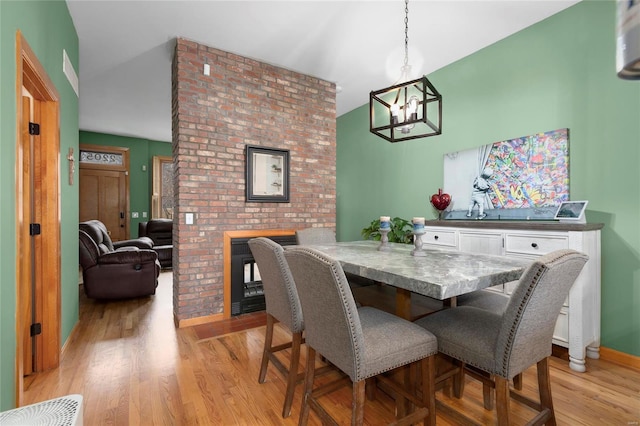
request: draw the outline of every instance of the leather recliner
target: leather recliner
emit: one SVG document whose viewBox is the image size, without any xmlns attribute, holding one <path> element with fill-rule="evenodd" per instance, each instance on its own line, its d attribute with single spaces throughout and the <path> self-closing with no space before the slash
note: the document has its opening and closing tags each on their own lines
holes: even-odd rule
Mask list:
<svg viewBox="0 0 640 426">
<path fill-rule="evenodd" d="M 97 299 L 120 299 L 146 296 L 155 294 L 160 270 L 160 265 L 156 252 L 151 249 L 153 243 L 149 238 L 112 242 L 103 223 L 95 220 L 80 223 L 79 238 L 79 258 L 82 269 L 84 290 L 87 297 Z"/>
<path fill-rule="evenodd" d="M 138 229 L 138 236 L 142 238 L 147 237 L 153 241 L 153 250 L 157 252 L 160 263 L 162 268 L 171 268 L 172 264 L 173 244 L 172 246 L 173 238 L 172 232 L 173 230 L 173 219 L 152 219 L 147 222 L 140 222 Z"/>
</svg>

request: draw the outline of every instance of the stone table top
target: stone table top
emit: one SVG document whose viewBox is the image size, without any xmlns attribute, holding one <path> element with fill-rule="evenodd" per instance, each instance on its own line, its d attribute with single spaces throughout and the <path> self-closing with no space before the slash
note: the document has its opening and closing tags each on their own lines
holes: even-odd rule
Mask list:
<svg viewBox="0 0 640 426">
<path fill-rule="evenodd" d="M 377 251 L 380 243 L 375 241 L 355 241 L 305 246 L 319 251 L 339 261 L 344 271 L 433 298 L 442 300 L 492 286 L 519 279 L 530 261 L 513 259 L 500 256 L 476 254 L 434 249 L 425 249 L 426 257 L 415 257 L 410 254 L 414 246 L 406 244 L 390 243 L 390 251 Z"/>
</svg>

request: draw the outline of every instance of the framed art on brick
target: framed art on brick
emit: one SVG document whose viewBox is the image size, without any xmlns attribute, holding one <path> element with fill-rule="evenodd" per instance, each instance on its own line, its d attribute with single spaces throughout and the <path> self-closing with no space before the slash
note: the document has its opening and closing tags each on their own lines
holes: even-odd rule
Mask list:
<svg viewBox="0 0 640 426">
<path fill-rule="evenodd" d="M 265 202 L 288 203 L 290 195 L 289 188 L 289 150 L 286 150 L 249 145 L 246 145 L 246 202 Z"/>
</svg>

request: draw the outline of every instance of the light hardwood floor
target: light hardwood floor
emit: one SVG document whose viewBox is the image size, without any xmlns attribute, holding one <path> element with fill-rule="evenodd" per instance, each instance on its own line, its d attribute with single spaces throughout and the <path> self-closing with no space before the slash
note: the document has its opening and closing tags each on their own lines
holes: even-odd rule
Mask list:
<svg viewBox="0 0 640 426">
<path fill-rule="evenodd" d="M 172 272 L 162 272 L 158 292 L 154 297 L 118 302 L 105 303 L 88 300 L 81 294 L 80 321 L 64 351 L 59 368 L 27 378 L 25 400 L 31 403 L 73 393 L 83 394 L 84 400 L 84 424 L 92 425 L 297 425 L 303 386 L 297 386 L 291 418 L 282 419 L 280 415 L 286 384 L 274 368 L 269 368 L 266 383 L 260 385 L 257 381 L 265 327 L 219 337 L 199 339 L 194 328 L 175 329 L 172 318 Z M 558 425 L 638 425 L 640 420 L 640 371 L 622 367 L 602 360 L 588 360 L 588 373 L 579 374 L 570 370 L 566 361 L 551 357 L 552 389 Z M 464 411 L 467 416 L 482 424 L 495 424 L 495 413 L 483 410 L 481 388 L 478 382 L 467 378 L 464 399 L 448 398 L 438 391 L 437 399 Z M 369 424 L 384 424 L 393 420 L 393 401 L 379 391 L 377 401 L 366 401 L 365 422 Z M 332 414 L 344 424 L 349 422 L 351 397 L 349 389 L 345 388 L 325 398 Z M 515 424 L 522 425 L 533 416 L 533 411 L 512 402 Z M 525 392 L 534 398 L 537 392 L 534 367 L 526 371 L 524 379 Z M 454 421 L 438 415 L 437 425 L 455 425 Z M 277 326 L 275 339 L 283 340 L 288 336 Z M 311 414 L 310 424 L 316 425 L 320 422 Z"/>
</svg>

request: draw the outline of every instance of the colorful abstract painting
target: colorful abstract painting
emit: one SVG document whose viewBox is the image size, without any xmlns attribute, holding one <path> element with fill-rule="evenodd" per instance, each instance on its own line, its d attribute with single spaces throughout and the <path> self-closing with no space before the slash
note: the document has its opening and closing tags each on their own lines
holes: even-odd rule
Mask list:
<svg viewBox="0 0 640 426">
<path fill-rule="evenodd" d="M 493 177 L 489 197 L 494 208 L 513 208 L 555 206 L 569 199 L 568 142 L 568 129 L 562 129 L 495 143 L 492 146 L 485 167 L 490 167 L 493 171 Z"/>
<path fill-rule="evenodd" d="M 449 218 L 460 218 L 485 215 L 505 218 L 511 216 L 503 210 L 520 208 L 527 219 L 533 214 L 543 214 L 548 216 L 550 209 L 569 199 L 569 130 L 565 128 L 497 142 L 469 150 L 446 154 L 444 158 L 444 191 L 452 195 L 453 201 L 450 211 L 459 211 L 465 214 L 449 215 Z M 479 179 L 483 182 L 484 189 L 479 192 L 477 183 Z M 481 203 L 483 211 L 478 208 Z"/>
</svg>

